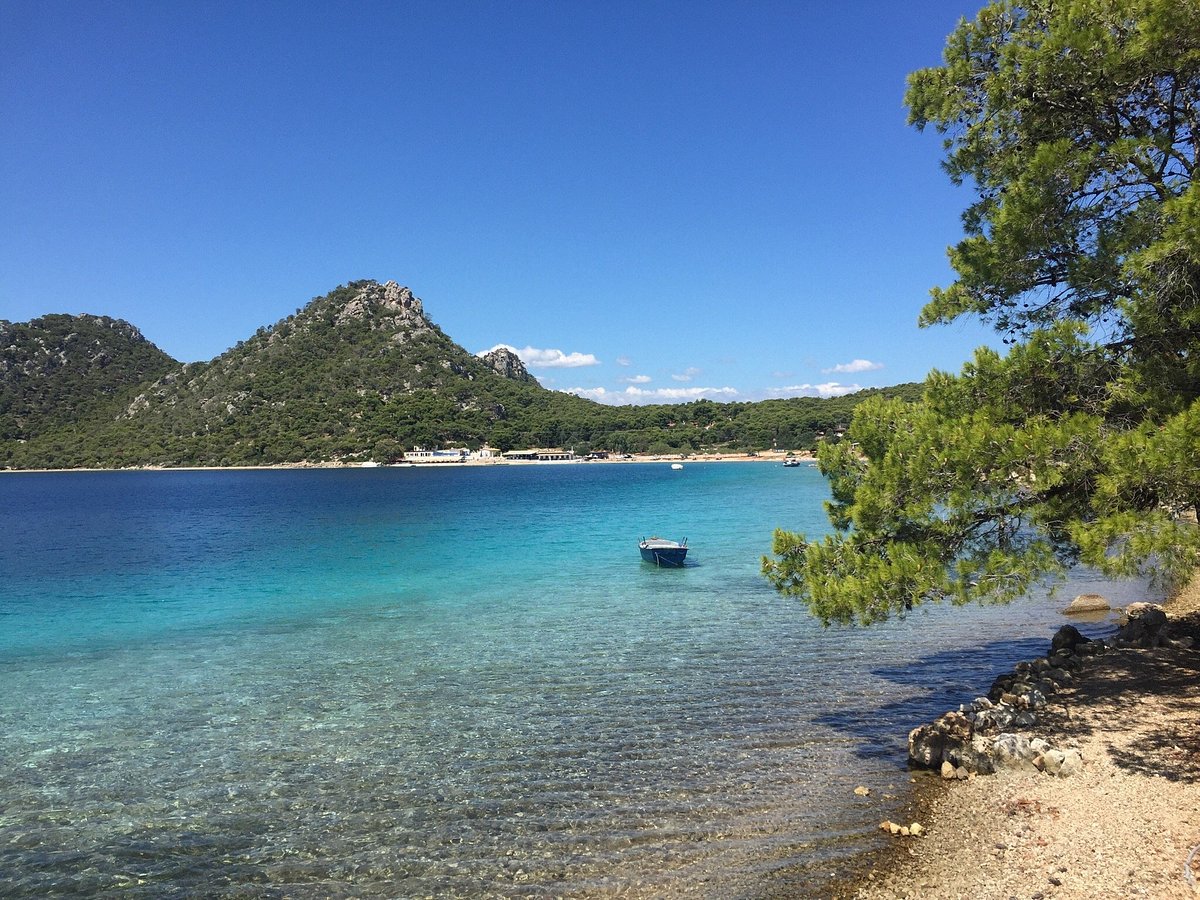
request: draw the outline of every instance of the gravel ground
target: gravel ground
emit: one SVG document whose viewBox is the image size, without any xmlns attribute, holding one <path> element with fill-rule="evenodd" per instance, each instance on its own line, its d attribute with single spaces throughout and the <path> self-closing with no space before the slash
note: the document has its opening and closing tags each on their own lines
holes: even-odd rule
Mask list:
<svg viewBox="0 0 1200 900">
<path fill-rule="evenodd" d="M 1115 650 L 1098 657 L 1070 689 L 1055 694 L 1031 735 L 1044 737 L 1054 746 L 1079 748 L 1086 764 L 1081 774 L 1068 778 L 1010 772 L 920 789 L 914 815 L 927 831 L 920 837 L 896 838 L 892 850 L 850 895 L 865 900 L 900 898 L 970 898 L 974 900 L 1083 900 L 1087 898 L 1200 898 L 1200 849 L 1187 867 L 1190 853 L 1200 844 L 1200 649 L 1158 648 L 1150 650 Z M 1200 648 L 1200 575 L 1166 607 L 1177 627 L 1192 635 Z"/>
</svg>

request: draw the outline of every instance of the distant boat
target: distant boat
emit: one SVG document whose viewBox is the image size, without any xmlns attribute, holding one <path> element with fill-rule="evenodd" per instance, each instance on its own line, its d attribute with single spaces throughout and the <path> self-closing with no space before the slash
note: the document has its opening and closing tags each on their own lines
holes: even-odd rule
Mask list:
<svg viewBox="0 0 1200 900">
<path fill-rule="evenodd" d="M 783 465 L 785 467 L 800 467 L 802 464 L 801 459 L 792 457 L 784 460 Z"/>
<path fill-rule="evenodd" d="M 661 567 L 682 567 L 688 550 L 686 538 L 681 542 L 672 541 L 655 537 L 647 539 L 643 538 L 639 545 L 641 555 L 644 560 Z"/>
<path fill-rule="evenodd" d="M 680 463 L 672 463 L 670 467 L 674 470 L 681 470 L 685 467 Z"/>
</svg>

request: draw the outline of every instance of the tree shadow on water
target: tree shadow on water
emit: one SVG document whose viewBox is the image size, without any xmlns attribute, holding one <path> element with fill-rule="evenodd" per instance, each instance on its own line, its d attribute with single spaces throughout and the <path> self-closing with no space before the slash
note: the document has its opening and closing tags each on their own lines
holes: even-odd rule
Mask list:
<svg viewBox="0 0 1200 900">
<path fill-rule="evenodd" d="M 815 718 L 815 722 L 853 738 L 857 748 L 854 753 L 861 758 L 874 758 L 896 754 L 898 749 L 906 750 L 909 731 L 987 693 L 996 677 L 1010 672 L 1017 663 L 1046 655 L 1050 639 L 1041 637 L 1004 640 L 942 650 L 920 657 L 869 668 L 869 674 L 906 689 L 899 693 L 889 690 L 884 694 L 895 697 L 872 707 L 869 696 L 864 696 L 856 703 L 842 704 Z"/>
</svg>

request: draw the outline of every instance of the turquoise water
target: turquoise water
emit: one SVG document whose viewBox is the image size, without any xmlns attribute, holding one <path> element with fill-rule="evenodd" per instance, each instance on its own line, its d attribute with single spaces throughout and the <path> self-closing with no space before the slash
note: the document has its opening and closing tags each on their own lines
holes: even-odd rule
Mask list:
<svg viewBox="0 0 1200 900">
<path fill-rule="evenodd" d="M 879 841 L 874 826 L 902 803 L 909 776 L 903 767 L 907 729 L 983 691 L 1000 670 L 1044 650 L 1063 601 L 1033 597 L 1007 607 L 921 612 L 875 630 L 823 629 L 764 583 L 757 571 L 775 525 L 820 533 L 826 487 L 814 468 L 708 463 L 673 471 L 665 464 L 291 471 L 5 474 L 0 483 L 0 895 L 86 894 L 145 897 L 674 896 L 766 896 L 786 890 L 817 897 Z M 689 567 L 662 571 L 640 561 L 636 540 L 651 533 L 689 540 Z"/>
</svg>

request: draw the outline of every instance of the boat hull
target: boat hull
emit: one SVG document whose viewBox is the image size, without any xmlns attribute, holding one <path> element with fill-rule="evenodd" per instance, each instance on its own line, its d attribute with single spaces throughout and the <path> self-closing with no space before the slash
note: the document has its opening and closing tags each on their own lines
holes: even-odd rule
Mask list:
<svg viewBox="0 0 1200 900">
<path fill-rule="evenodd" d="M 686 545 L 657 545 L 644 542 L 639 545 L 642 559 L 657 566 L 664 567 L 683 567 L 688 549 Z"/>
</svg>

